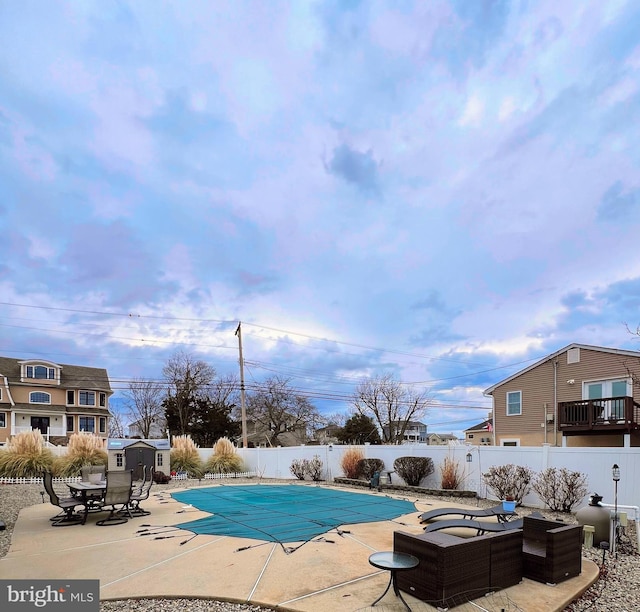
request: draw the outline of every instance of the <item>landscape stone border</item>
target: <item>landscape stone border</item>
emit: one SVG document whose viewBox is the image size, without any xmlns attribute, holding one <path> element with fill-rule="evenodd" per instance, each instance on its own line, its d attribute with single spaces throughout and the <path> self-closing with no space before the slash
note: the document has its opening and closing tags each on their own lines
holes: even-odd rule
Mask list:
<svg viewBox="0 0 640 612">
<path fill-rule="evenodd" d="M 477 498 L 476 491 L 460 490 L 431 489 L 422 487 L 403 485 L 399 485 L 384 483 L 380 483 L 379 490 L 387 490 L 403 492 L 409 492 L 443 497 Z M 370 484 L 368 480 L 358 479 L 353 479 L 341 477 L 336 477 L 332 480 L 337 484 L 359 487 L 370 488 Z"/>
</svg>

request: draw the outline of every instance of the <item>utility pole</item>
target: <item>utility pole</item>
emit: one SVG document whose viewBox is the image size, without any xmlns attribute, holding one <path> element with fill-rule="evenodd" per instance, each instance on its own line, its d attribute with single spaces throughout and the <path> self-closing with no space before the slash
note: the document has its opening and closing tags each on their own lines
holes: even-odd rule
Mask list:
<svg viewBox="0 0 640 612">
<path fill-rule="evenodd" d="M 244 373 L 244 365 L 242 347 L 241 322 L 239 322 L 235 334 L 238 337 L 239 347 L 240 382 L 241 386 L 241 417 L 242 427 L 243 449 L 248 447 L 247 433 L 246 414 L 245 392 Z"/>
</svg>

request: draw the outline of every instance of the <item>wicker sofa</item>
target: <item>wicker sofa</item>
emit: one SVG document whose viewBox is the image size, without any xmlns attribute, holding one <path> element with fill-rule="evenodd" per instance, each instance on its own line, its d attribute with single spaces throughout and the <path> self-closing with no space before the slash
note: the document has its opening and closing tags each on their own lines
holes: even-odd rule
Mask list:
<svg viewBox="0 0 640 612">
<path fill-rule="evenodd" d="M 582 536 L 583 529 L 581 525 L 567 525 L 563 523 L 530 517 L 524 517 L 523 526 L 523 575 L 533 580 L 553 584 L 560 582 L 580 574 L 581 570 Z"/>
<path fill-rule="evenodd" d="M 437 607 L 448 608 L 478 597 L 489 592 L 516 584 L 521 581 L 523 574 L 522 558 L 523 530 L 514 530 L 468 538 L 437 532 L 414 534 L 399 531 L 394 532 L 394 551 L 410 553 L 420 559 L 420 564 L 414 569 L 397 573 L 398 588 Z"/>
</svg>

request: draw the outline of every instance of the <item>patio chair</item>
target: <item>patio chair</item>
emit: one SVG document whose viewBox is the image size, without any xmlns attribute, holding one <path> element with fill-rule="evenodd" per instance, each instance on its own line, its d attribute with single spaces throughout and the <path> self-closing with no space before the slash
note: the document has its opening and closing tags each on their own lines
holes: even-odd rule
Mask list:
<svg viewBox="0 0 640 612">
<path fill-rule="evenodd" d="M 523 528 L 523 518 L 505 522 L 499 522 L 481 521 L 469 519 L 454 519 L 438 521 L 434 523 L 427 525 L 424 530 L 426 532 L 432 532 L 450 528 L 464 528 L 475 529 L 478 535 L 495 532 L 510 531 Z M 542 518 L 542 514 L 534 512 L 529 516 L 538 518 Z"/>
<path fill-rule="evenodd" d="M 426 512 L 420 515 L 419 519 L 421 523 L 427 522 L 437 517 L 449 515 L 461 515 L 463 519 L 468 518 L 495 517 L 502 522 L 508 521 L 510 517 L 517 516 L 517 513 L 513 511 L 505 511 L 502 504 L 488 508 L 480 508 L 470 509 L 449 507 L 441 508 L 437 508 Z"/>
<path fill-rule="evenodd" d="M 434 522 L 428 525 L 423 530 L 428 533 L 450 528 L 462 528 L 475 529 L 478 535 L 482 535 L 486 533 L 507 531 L 517 529 L 522 529 L 523 524 L 522 519 L 518 519 L 504 523 L 500 522 L 480 521 L 472 519 L 451 519 Z"/>
<path fill-rule="evenodd" d="M 78 506 L 84 506 L 83 500 L 75 497 L 62 498 L 58 496 L 53 487 L 53 478 L 51 472 L 44 472 L 42 476 L 44 488 L 49 496 L 51 504 L 60 508 L 62 512 L 51 518 L 52 526 L 66 526 L 79 524 L 83 522 L 83 516 L 74 513 L 74 509 Z"/>
<path fill-rule="evenodd" d="M 141 486 L 131 494 L 129 506 L 129 511 L 132 516 L 145 516 L 150 514 L 150 512 L 143 509 L 140 505 L 140 503 L 149 497 L 151 487 L 153 484 L 154 468 L 151 466 L 148 473 L 148 477 L 144 479 Z M 146 473 L 146 465 L 143 471 L 144 476 Z"/>
<path fill-rule="evenodd" d="M 100 475 L 100 480 L 104 480 L 106 470 L 105 466 L 101 464 L 102 465 L 86 465 L 81 467 L 81 480 L 84 482 L 89 482 L 92 480 L 91 475 L 97 474 Z M 88 500 L 87 511 L 92 512 L 100 509 L 100 502 L 102 498 L 102 492 L 85 492 L 85 499 Z"/>
<path fill-rule="evenodd" d="M 398 588 L 440 609 L 445 609 L 479 597 L 486 593 L 518 584 L 522 578 L 522 530 L 512 530 L 501 533 L 469 538 L 464 538 L 443 533 L 414 534 L 398 531 L 394 532 L 393 551 L 412 554 L 421 561 L 416 568 L 398 573 Z"/>
<path fill-rule="evenodd" d="M 126 523 L 129 520 L 123 514 L 127 514 L 129 518 L 134 518 L 129 510 L 129 505 L 132 492 L 132 470 L 126 470 L 124 471 L 108 471 L 106 474 L 106 488 L 104 497 L 100 502 L 101 509 L 106 510 L 106 506 L 110 506 L 110 515 L 106 518 L 95 523 L 100 526 L 108 526 Z"/>
<path fill-rule="evenodd" d="M 533 580 L 550 584 L 554 584 L 579 575 L 581 571 L 582 539 L 583 526 L 579 525 L 570 525 L 560 522 L 547 520 L 530 516 L 524 518 L 523 533 L 523 552 L 524 576 Z"/>
<path fill-rule="evenodd" d="M 82 481 L 87 482 L 91 481 L 90 480 L 89 474 L 100 474 L 104 480 L 105 472 L 105 465 L 85 465 L 81 467 L 81 477 Z"/>
</svg>

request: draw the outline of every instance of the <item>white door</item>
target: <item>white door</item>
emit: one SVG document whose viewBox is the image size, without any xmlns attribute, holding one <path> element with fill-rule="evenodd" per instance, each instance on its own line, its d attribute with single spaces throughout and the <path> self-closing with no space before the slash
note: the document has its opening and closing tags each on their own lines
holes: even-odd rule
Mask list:
<svg viewBox="0 0 640 612">
<path fill-rule="evenodd" d="M 583 399 L 595 400 L 603 398 L 619 398 L 617 399 L 608 399 L 600 403 L 603 409 L 601 418 L 605 420 L 624 420 L 624 408 L 625 402 L 622 398 L 630 396 L 630 387 L 628 379 L 616 379 L 618 380 L 597 381 L 584 383 L 583 395 Z"/>
</svg>

